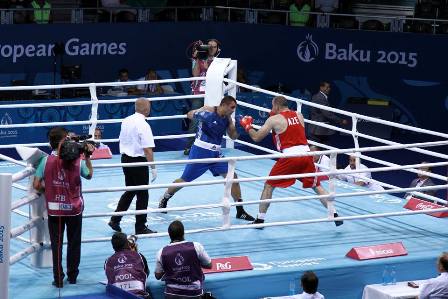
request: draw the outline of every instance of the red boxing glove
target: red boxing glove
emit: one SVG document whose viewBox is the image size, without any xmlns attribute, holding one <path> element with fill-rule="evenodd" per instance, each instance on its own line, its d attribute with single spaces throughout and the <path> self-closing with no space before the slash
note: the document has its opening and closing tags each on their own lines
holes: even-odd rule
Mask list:
<svg viewBox="0 0 448 299">
<path fill-rule="evenodd" d="M 244 117 L 240 119 L 240 124 L 245 130 L 247 132 L 251 129 L 253 129 L 252 125 L 253 121 L 253 117 L 251 116 L 244 116 Z"/>
<path fill-rule="evenodd" d="M 269 113 L 269 116 L 273 116 L 277 114 L 275 113 L 271 110 Z"/>
</svg>

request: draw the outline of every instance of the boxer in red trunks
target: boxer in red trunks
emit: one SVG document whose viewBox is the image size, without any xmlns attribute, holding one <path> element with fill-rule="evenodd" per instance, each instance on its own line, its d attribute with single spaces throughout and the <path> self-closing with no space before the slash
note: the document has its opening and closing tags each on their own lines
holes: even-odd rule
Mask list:
<svg viewBox="0 0 448 299">
<path fill-rule="evenodd" d="M 272 131 L 274 143 L 279 151 L 288 154 L 309 152 L 307 139 L 305 134 L 304 121 L 302 114 L 298 112 L 289 110 L 286 98 L 279 96 L 272 99 L 272 108 L 270 116 L 262 127 L 257 132 L 252 126 L 253 118 L 250 116 L 244 116 L 240 121 L 241 125 L 255 142 L 261 141 Z M 314 173 L 316 170 L 312 156 L 281 158 L 274 164 L 269 176 L 284 175 L 307 173 Z M 271 199 L 275 187 L 286 188 L 294 184 L 297 179 L 291 178 L 292 179 L 269 180 L 265 182 L 264 189 L 261 196 L 261 200 L 267 199 Z M 312 188 L 318 195 L 327 195 L 328 193 L 320 184 L 319 177 L 305 177 L 299 179 L 302 183 L 304 188 Z M 252 224 L 264 223 L 266 213 L 269 207 L 269 203 L 260 202 L 258 217 Z M 327 208 L 328 203 L 326 199 L 320 199 L 321 203 Z M 335 221 L 336 226 L 342 225 L 344 221 Z M 338 217 L 337 213 L 333 211 L 334 218 Z"/>
</svg>

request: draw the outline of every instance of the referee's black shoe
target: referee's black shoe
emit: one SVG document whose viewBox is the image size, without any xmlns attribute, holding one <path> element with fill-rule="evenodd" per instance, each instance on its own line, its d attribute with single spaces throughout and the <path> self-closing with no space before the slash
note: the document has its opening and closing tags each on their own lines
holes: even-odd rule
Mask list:
<svg viewBox="0 0 448 299">
<path fill-rule="evenodd" d="M 115 222 L 111 220 L 111 221 L 108 222 L 108 224 L 114 231 L 118 232 L 122 232 L 122 230 L 118 222 Z"/>
<path fill-rule="evenodd" d="M 157 233 L 157 231 L 154 231 L 150 229 L 146 226 L 142 227 L 144 228 L 136 229 L 136 231 L 135 231 L 137 235 L 142 234 L 150 234 Z"/>
</svg>

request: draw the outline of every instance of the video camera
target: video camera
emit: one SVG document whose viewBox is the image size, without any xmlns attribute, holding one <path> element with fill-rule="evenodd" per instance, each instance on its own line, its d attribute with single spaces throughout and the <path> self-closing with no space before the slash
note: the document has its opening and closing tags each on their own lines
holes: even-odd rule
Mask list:
<svg viewBox="0 0 448 299">
<path fill-rule="evenodd" d="M 203 60 L 204 60 L 208 59 L 210 46 L 206 44 L 202 44 L 204 43 L 200 40 L 195 42 L 193 48 L 193 52 L 196 51 L 197 51 L 196 58 Z"/>
<path fill-rule="evenodd" d="M 79 158 L 83 154 L 87 157 L 91 155 L 93 152 L 89 150 L 88 143 L 95 147 L 99 147 L 99 143 L 97 143 L 91 140 L 86 140 L 92 137 L 92 135 L 81 135 L 79 136 L 75 136 L 65 140 L 61 145 L 59 152 L 59 156 L 62 160 L 67 161 L 71 161 Z"/>
</svg>

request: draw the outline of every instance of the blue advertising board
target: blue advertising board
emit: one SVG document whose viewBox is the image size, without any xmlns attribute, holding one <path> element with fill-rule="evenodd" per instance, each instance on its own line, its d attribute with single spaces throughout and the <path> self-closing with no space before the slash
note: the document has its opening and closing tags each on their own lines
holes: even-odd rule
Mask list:
<svg viewBox="0 0 448 299">
<path fill-rule="evenodd" d="M 185 53 L 189 44 L 197 39 L 218 38 L 222 44 L 222 56 L 238 60 L 238 66 L 246 71 L 249 83 L 264 87 L 280 86 L 292 95 L 308 99 L 317 91 L 320 80 L 329 80 L 333 87 L 329 100 L 333 107 L 345 108 L 352 98 L 382 99 L 389 102 L 393 121 L 448 133 L 448 126 L 444 125 L 448 110 L 447 83 L 445 77 L 448 61 L 445 50 L 448 46 L 448 37 L 441 35 L 421 35 L 406 33 L 372 32 L 307 28 L 298 28 L 276 25 L 231 24 L 209 23 L 146 23 L 141 24 L 56 24 L 49 26 L 28 25 L 16 26 L 0 26 L 0 85 L 8 85 L 12 79 L 26 80 L 30 84 L 53 83 L 53 67 L 55 60 L 58 65 L 82 64 L 82 79 L 76 82 L 93 82 L 116 81 L 118 70 L 124 67 L 129 69 L 131 79 L 140 78 L 148 68 L 156 69 L 161 78 L 191 77 L 191 64 Z M 57 57 L 52 56 L 54 43 L 64 42 L 64 55 Z M 189 83 L 172 84 L 176 92 L 190 94 Z M 52 115 L 70 118 L 70 112 L 52 111 Z M 35 117 L 51 113 L 41 111 Z M 56 82 L 61 81 L 57 69 Z M 1 111 L 0 118 L 6 116 Z"/>
</svg>

